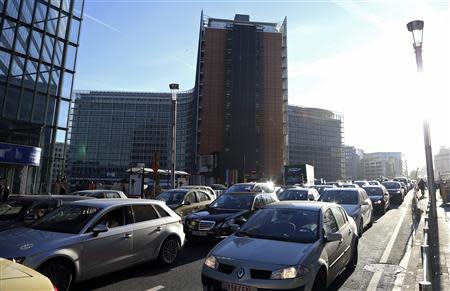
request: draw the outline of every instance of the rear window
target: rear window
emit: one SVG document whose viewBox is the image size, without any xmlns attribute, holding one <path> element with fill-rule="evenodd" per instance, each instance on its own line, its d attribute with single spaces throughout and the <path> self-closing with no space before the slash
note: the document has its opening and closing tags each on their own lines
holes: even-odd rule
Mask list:
<svg viewBox="0 0 450 291">
<path fill-rule="evenodd" d="M 358 191 L 349 191 L 344 189 L 342 190 L 328 190 L 324 191 L 320 199 L 321 201 L 328 202 L 333 202 L 339 204 L 358 204 Z"/>
<path fill-rule="evenodd" d="M 304 189 L 306 190 L 286 190 L 279 195 L 279 200 L 308 200 L 308 190 Z"/>
<path fill-rule="evenodd" d="M 378 196 L 383 195 L 383 190 L 380 188 L 364 187 L 364 189 L 369 196 Z"/>
<path fill-rule="evenodd" d="M 384 182 L 383 184 L 386 188 L 391 189 L 396 189 L 401 188 L 401 187 L 400 183 L 396 182 Z"/>
<path fill-rule="evenodd" d="M 251 192 L 255 190 L 253 190 L 254 184 L 236 184 L 232 186 L 227 190 L 226 189 L 226 193 L 241 192 Z"/>
</svg>

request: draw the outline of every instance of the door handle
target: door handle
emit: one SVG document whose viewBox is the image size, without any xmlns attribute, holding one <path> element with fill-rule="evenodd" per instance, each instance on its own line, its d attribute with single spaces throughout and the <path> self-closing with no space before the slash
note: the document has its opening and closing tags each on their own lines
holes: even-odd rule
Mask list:
<svg viewBox="0 0 450 291">
<path fill-rule="evenodd" d="M 351 230 L 350 228 L 348 231 L 349 236 L 350 235 L 352 231 Z"/>
<path fill-rule="evenodd" d="M 133 235 L 130 233 L 128 233 L 124 235 L 124 238 L 129 239 L 127 238 L 132 238 Z"/>
<path fill-rule="evenodd" d="M 159 232 L 163 229 L 160 227 L 156 227 L 155 231 L 158 232 Z"/>
</svg>

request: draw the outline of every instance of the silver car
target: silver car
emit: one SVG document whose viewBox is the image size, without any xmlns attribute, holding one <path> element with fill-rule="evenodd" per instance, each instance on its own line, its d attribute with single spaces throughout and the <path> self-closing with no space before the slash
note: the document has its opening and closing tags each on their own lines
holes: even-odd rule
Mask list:
<svg viewBox="0 0 450 291">
<path fill-rule="evenodd" d="M 83 191 L 78 191 L 71 193 L 71 195 L 75 195 L 82 196 L 97 198 L 120 198 L 124 199 L 128 198 L 122 191 L 114 190 L 81 190 Z"/>
<path fill-rule="evenodd" d="M 149 260 L 159 259 L 162 263 L 170 264 L 175 261 L 179 250 L 185 239 L 180 217 L 162 202 L 154 200 L 126 199 L 94 199 L 74 202 L 61 206 L 29 226 L 5 231 L 0 235 L 0 257 L 13 259 L 46 275 L 56 286 L 61 291 L 68 290 L 72 282 L 78 282 Z"/>
<path fill-rule="evenodd" d="M 357 188 L 334 188 L 326 189 L 321 196 L 319 200 L 326 202 L 334 202 L 341 205 L 346 211 L 354 220 L 357 226 L 358 230 L 358 235 L 362 237 L 363 230 L 367 227 L 371 227 L 373 223 L 373 207 L 372 202 L 368 196 L 365 190 L 359 187 Z"/>
<path fill-rule="evenodd" d="M 268 290 L 325 290 L 341 272 L 347 268 L 352 269 L 356 268 L 358 257 L 358 239 L 356 226 L 352 218 L 347 215 L 344 209 L 337 204 L 307 201 L 285 201 L 271 204 L 255 213 L 237 232 L 214 247 L 208 255 L 202 269 L 202 278 L 203 290 L 241 290 L 245 291 Z"/>
</svg>

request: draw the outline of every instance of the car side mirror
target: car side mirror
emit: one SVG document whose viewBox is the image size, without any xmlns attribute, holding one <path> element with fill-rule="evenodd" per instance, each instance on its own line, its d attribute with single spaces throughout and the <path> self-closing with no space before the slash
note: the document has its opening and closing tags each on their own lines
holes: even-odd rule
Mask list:
<svg viewBox="0 0 450 291">
<path fill-rule="evenodd" d="M 184 203 L 182 204 L 186 205 L 190 205 L 192 204 L 188 201 L 184 201 Z"/>
<path fill-rule="evenodd" d="M 331 233 L 327 235 L 326 236 L 325 238 L 327 242 L 340 241 L 344 240 L 343 239 L 343 237 L 341 233 Z"/>
<path fill-rule="evenodd" d="M 362 201 L 361 205 L 369 205 L 369 202 L 367 201 Z"/>
<path fill-rule="evenodd" d="M 236 224 L 230 224 L 230 228 L 233 233 L 234 233 L 240 230 L 240 225 Z"/>
<path fill-rule="evenodd" d="M 94 235 L 98 235 L 99 233 L 103 233 L 108 231 L 108 227 L 106 225 L 102 224 L 100 224 L 96 225 L 93 229 L 93 231 Z"/>
<path fill-rule="evenodd" d="M 238 218 L 234 221 L 238 224 L 236 225 L 241 225 L 245 223 L 247 221 L 244 217 L 240 217 Z"/>
<path fill-rule="evenodd" d="M 37 215 L 33 213 L 28 213 L 30 214 L 26 214 L 24 217 L 24 220 L 26 223 L 30 223 L 38 219 Z"/>
</svg>

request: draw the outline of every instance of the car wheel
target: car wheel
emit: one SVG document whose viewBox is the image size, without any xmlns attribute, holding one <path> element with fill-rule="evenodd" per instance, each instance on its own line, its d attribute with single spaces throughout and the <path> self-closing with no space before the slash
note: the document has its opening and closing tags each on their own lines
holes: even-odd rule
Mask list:
<svg viewBox="0 0 450 291">
<path fill-rule="evenodd" d="M 57 259 L 47 262 L 37 269 L 38 271 L 49 278 L 52 283 L 56 286 L 59 291 L 65 291 L 69 290 L 71 283 L 73 279 L 73 272 L 71 266 L 66 262 L 62 260 Z"/>
<path fill-rule="evenodd" d="M 327 282 L 326 272 L 323 270 L 319 270 L 318 274 L 317 274 L 313 284 L 312 291 L 321 291 L 326 290 L 326 286 Z"/>
<path fill-rule="evenodd" d="M 166 265 L 169 265 L 174 263 L 177 257 L 179 249 L 180 249 L 180 245 L 177 239 L 173 237 L 168 237 L 163 243 L 160 250 L 159 257 L 160 262 Z"/>
<path fill-rule="evenodd" d="M 361 218 L 358 228 L 358 236 L 361 237 L 362 237 L 363 229 L 363 219 Z"/>
<path fill-rule="evenodd" d="M 356 241 L 355 242 L 352 250 L 352 254 L 350 259 L 347 265 L 347 269 L 351 271 L 354 271 L 356 268 L 358 261 L 358 245 Z"/>
<path fill-rule="evenodd" d="M 368 226 L 369 228 L 372 227 L 373 223 L 373 210 L 371 213 L 370 220 Z"/>
</svg>

